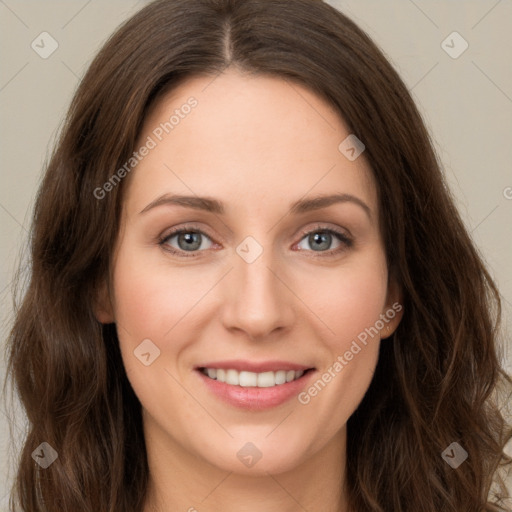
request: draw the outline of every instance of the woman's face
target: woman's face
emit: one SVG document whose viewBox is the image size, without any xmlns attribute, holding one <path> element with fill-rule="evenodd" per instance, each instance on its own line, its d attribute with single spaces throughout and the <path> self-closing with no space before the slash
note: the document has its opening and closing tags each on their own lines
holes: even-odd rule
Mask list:
<svg viewBox="0 0 512 512">
<path fill-rule="evenodd" d="M 142 405 L 146 437 L 163 452 L 185 455 L 231 472 L 276 473 L 289 470 L 344 443 L 346 423 L 362 399 L 370 383 L 377 362 L 380 339 L 391 335 L 399 320 L 398 296 L 389 288 L 384 248 L 378 227 L 377 191 L 368 165 L 351 138 L 340 145 L 350 134 L 335 110 L 304 87 L 274 77 L 242 75 L 230 69 L 217 77 L 197 77 L 185 82 L 157 103 L 146 118 L 137 148 L 139 163 L 129 174 L 114 262 L 111 303 L 98 312 L 99 320 L 116 322 L 123 360 L 130 382 Z M 337 194 L 339 201 L 316 199 Z"/>
</svg>

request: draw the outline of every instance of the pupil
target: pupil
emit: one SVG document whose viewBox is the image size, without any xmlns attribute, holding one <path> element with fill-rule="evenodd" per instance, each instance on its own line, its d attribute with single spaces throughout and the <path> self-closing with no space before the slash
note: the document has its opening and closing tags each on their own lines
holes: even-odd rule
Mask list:
<svg viewBox="0 0 512 512">
<path fill-rule="evenodd" d="M 199 234 L 200 233 L 185 233 L 180 236 L 179 239 L 180 242 L 183 240 L 186 242 L 185 246 L 185 250 L 191 250 L 196 249 L 200 247 Z M 181 245 L 181 243 L 180 246 L 182 249 Z"/>
<path fill-rule="evenodd" d="M 328 249 L 330 244 L 329 243 L 330 238 L 328 237 L 332 236 L 328 233 L 316 233 L 313 235 L 313 239 L 315 243 L 311 245 L 314 246 L 319 241 L 321 246 L 323 240 L 324 244 L 324 249 Z M 317 246 L 318 248 L 318 243 Z"/>
</svg>

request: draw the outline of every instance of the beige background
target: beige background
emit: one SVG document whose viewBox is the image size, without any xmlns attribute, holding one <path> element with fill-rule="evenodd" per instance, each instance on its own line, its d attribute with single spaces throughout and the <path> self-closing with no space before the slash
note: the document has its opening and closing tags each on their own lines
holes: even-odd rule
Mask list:
<svg viewBox="0 0 512 512">
<path fill-rule="evenodd" d="M 510 334 L 512 303 L 512 143 L 512 6 L 511 0 L 449 1 L 415 0 L 330 0 L 332 4 L 353 18 L 381 47 L 403 77 L 421 110 L 433 137 L 448 179 L 466 223 L 498 283 L 504 300 L 505 326 Z M 0 113 L 1 166 L 0 183 L 0 302 L 2 310 L 2 347 L 4 342 L 12 309 L 10 285 L 16 262 L 26 241 L 31 209 L 44 162 L 71 97 L 88 64 L 101 45 L 118 24 L 147 2 L 126 0 L 100 1 L 0 0 Z M 13 470 L 8 458 L 12 454 L 5 417 L 0 413 L 0 510 L 6 510 L 7 483 Z M 41 58 L 31 47 L 31 42 L 46 30 L 58 43 L 58 49 L 47 59 Z M 440 43 L 456 30 L 470 46 L 456 60 L 447 54 Z M 506 335 L 509 344 L 505 348 L 508 369 L 512 373 L 512 351 L 510 335 Z M 447 40 L 452 52 L 460 51 L 463 42 L 452 36 Z M 17 429 L 22 429 L 24 423 L 20 418 Z M 2 360 L 1 377 L 5 372 Z"/>
</svg>

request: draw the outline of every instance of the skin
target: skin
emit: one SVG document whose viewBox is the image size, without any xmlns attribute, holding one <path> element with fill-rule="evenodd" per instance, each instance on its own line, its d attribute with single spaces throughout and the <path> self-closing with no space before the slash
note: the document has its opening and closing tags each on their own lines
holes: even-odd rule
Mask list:
<svg viewBox="0 0 512 512">
<path fill-rule="evenodd" d="M 380 340 L 391 335 L 402 317 L 399 312 L 306 406 L 295 398 L 266 411 L 246 411 L 224 403 L 208 391 L 193 368 L 201 362 L 231 359 L 291 361 L 317 368 L 317 378 L 350 348 L 352 341 L 401 298 L 388 274 L 383 242 L 378 227 L 377 190 L 364 155 L 350 162 L 337 148 L 350 132 L 332 107 L 304 87 L 274 77 L 249 75 L 230 68 L 217 77 L 196 77 L 185 82 L 157 102 L 145 120 L 138 148 L 161 122 L 165 121 L 193 95 L 199 104 L 144 157 L 127 179 L 119 237 L 117 241 L 109 294 L 101 295 L 96 315 L 101 322 L 116 322 L 124 365 L 130 382 L 142 405 L 151 484 L 145 511 L 293 512 L 298 510 L 349 511 L 341 483 L 345 481 L 346 423 L 367 391 L 376 366 Z M 161 205 L 139 213 L 163 193 L 214 197 L 226 205 L 223 215 L 172 205 Z M 309 213 L 291 214 L 289 205 L 296 200 L 335 192 L 353 194 L 371 209 L 371 218 L 355 202 L 338 203 Z M 160 246 L 158 237 L 187 223 L 207 234 L 192 258 L 175 236 Z M 335 227 L 354 238 L 350 248 L 333 236 L 319 251 L 301 230 L 316 232 Z M 149 339 L 162 351 L 150 366 L 144 366 L 133 352 L 143 339 Z M 235 250 L 250 235 L 262 246 L 263 254 L 249 264 Z M 236 453 L 249 441 L 263 454 L 250 469 L 240 462 Z M 186 256 L 172 255 L 165 247 L 179 251 Z"/>
</svg>

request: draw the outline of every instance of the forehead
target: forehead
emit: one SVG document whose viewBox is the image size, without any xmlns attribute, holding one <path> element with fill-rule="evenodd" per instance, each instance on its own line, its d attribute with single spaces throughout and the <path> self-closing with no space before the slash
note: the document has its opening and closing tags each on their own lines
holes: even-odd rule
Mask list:
<svg viewBox="0 0 512 512">
<path fill-rule="evenodd" d="M 351 162 L 339 148 L 340 143 L 351 134 L 344 121 L 334 108 L 304 86 L 278 77 L 263 75 L 251 75 L 230 69 L 217 76 L 198 76 L 187 80 L 158 100 L 153 106 L 146 117 L 137 148 L 152 140 L 154 147 L 139 162 L 130 178 L 131 184 L 128 191 L 128 200 L 142 207 L 158 193 L 171 192 L 215 196 L 226 202 L 249 204 L 265 201 L 266 206 L 282 204 L 285 197 L 295 200 L 305 196 L 327 193 L 341 193 L 354 194 L 375 207 L 376 193 L 372 173 L 363 155 Z"/>
</svg>

